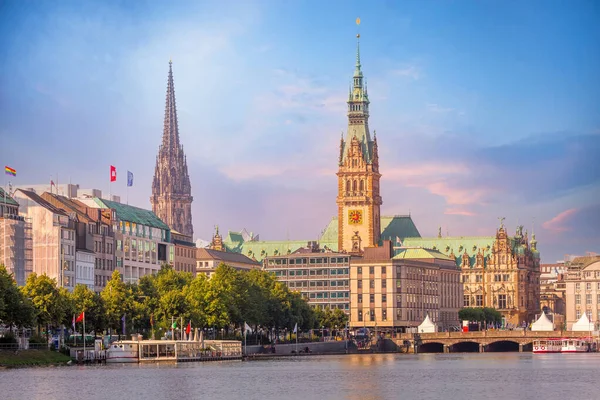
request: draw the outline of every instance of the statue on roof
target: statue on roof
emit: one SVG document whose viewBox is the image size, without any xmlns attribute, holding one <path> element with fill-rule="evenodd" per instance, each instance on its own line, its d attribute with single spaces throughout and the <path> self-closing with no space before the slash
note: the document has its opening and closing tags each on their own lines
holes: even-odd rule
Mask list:
<svg viewBox="0 0 600 400">
<path fill-rule="evenodd" d="M 439 226 L 438 231 L 438 238 L 442 238 L 442 228 L 443 227 Z"/>
<path fill-rule="evenodd" d="M 498 218 L 500 222 L 500 227 L 501 229 L 504 228 L 504 224 L 503 223 L 506 218 L 504 217 L 498 217 Z"/>
</svg>

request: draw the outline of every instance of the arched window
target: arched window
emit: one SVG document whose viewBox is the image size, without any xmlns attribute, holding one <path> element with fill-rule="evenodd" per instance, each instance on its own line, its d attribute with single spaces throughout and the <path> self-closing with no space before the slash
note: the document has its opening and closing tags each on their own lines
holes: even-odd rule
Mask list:
<svg viewBox="0 0 600 400">
<path fill-rule="evenodd" d="M 357 189 L 357 182 L 355 179 L 353 182 L 353 191 L 356 191 Z"/>
<path fill-rule="evenodd" d="M 350 192 L 351 188 L 351 185 L 350 180 L 347 180 L 346 185 L 346 191 L 349 192 Z"/>
<path fill-rule="evenodd" d="M 364 191 L 364 180 L 361 180 L 360 183 L 360 190 L 361 192 Z"/>
</svg>

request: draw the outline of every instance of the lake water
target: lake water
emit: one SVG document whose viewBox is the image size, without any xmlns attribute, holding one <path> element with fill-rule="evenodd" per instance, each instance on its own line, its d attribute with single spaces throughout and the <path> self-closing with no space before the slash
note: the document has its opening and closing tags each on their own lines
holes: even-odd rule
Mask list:
<svg viewBox="0 0 600 400">
<path fill-rule="evenodd" d="M 473 399 L 530 399 L 534 400 L 600 399 L 599 373 L 600 353 L 536 355 L 529 353 L 465 353 L 461 354 L 424 354 L 418 355 L 390 354 L 294 357 L 245 362 L 220 362 L 204 363 L 84 366 L 32 368 L 0 371 L 0 399 L 13 400 L 90 399 L 148 399 L 177 400 L 186 398 L 262 400 L 281 399 L 321 400 L 330 399 Z"/>
</svg>

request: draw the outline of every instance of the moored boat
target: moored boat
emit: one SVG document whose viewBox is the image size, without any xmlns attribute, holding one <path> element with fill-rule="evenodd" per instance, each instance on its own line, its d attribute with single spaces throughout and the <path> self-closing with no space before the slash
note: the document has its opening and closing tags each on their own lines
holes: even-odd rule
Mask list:
<svg viewBox="0 0 600 400">
<path fill-rule="evenodd" d="M 139 342 L 131 340 L 124 340 L 122 341 L 117 341 L 110 344 L 106 351 L 106 363 L 139 363 Z"/>
<path fill-rule="evenodd" d="M 592 350 L 592 346 L 588 339 L 584 338 L 570 338 L 566 339 L 563 339 L 562 344 L 561 353 L 578 353 L 589 352 Z"/>
<path fill-rule="evenodd" d="M 556 353 L 560 353 L 562 348 L 563 340 L 559 338 L 557 339 L 549 339 L 537 340 L 533 342 L 533 346 L 532 350 L 534 354 Z"/>
</svg>

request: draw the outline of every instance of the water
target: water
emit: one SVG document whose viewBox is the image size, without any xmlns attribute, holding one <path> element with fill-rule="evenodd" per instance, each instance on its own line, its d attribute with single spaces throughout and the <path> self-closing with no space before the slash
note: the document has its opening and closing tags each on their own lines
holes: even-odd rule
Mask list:
<svg viewBox="0 0 600 400">
<path fill-rule="evenodd" d="M 183 398 L 264 400 L 279 399 L 323 400 L 330 399 L 453 399 L 509 399 L 528 400 L 600 399 L 600 389 L 597 385 L 597 368 L 600 362 L 600 353 L 564 355 L 534 355 L 530 353 L 467 353 L 463 354 L 428 354 L 416 355 L 392 354 L 295 357 L 246 362 L 122 365 L 54 367 L 7 370 L 0 371 L 0 399 L 14 400 L 91 399 L 143 399 L 178 400 Z"/>
</svg>

